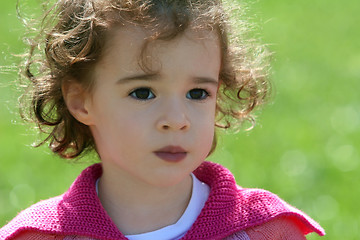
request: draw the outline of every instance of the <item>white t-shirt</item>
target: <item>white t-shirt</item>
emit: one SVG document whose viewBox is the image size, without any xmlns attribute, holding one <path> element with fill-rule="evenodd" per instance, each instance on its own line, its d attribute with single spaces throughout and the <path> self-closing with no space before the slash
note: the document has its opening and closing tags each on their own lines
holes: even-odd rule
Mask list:
<svg viewBox="0 0 360 240">
<path fill-rule="evenodd" d="M 191 198 L 187 207 L 185 211 L 181 217 L 176 223 L 154 231 L 140 234 L 132 235 L 126 235 L 127 238 L 131 240 L 177 240 L 184 236 L 191 227 L 196 220 L 200 213 L 204 205 L 208 198 L 210 191 L 210 187 L 206 184 L 197 179 L 195 175 L 191 174 L 193 182 L 192 187 L 192 193 Z M 98 180 L 96 183 L 96 189 L 98 193 Z"/>
</svg>

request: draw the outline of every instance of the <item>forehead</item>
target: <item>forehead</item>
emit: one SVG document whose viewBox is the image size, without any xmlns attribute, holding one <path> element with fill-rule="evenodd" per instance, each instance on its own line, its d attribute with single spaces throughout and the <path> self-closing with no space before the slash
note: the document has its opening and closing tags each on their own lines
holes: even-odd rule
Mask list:
<svg viewBox="0 0 360 240">
<path fill-rule="evenodd" d="M 109 61 L 113 61 L 115 57 L 120 58 L 125 62 L 119 64 L 131 63 L 130 62 L 139 64 L 141 62 L 156 63 L 158 57 L 167 53 L 169 49 L 178 49 L 178 51 L 171 51 L 180 55 L 183 50 L 196 51 L 200 50 L 204 52 L 211 51 L 217 51 L 220 58 L 220 43 L 218 34 L 213 31 L 205 30 L 197 31 L 189 29 L 171 39 L 167 40 L 156 39 L 156 33 L 147 30 L 141 27 L 127 26 L 113 27 L 107 35 L 103 52 L 103 54 L 100 60 L 100 64 L 109 64 Z"/>
<path fill-rule="evenodd" d="M 109 35 L 104 53 L 100 61 L 95 66 L 93 73 L 95 86 L 108 86 L 118 83 L 122 79 L 133 79 L 139 76 L 157 76 L 153 79 L 161 80 L 160 81 L 162 86 L 169 86 L 173 83 L 187 83 L 194 82 L 195 79 L 212 79 L 218 81 L 222 65 L 221 58 L 221 53 L 219 41 L 216 35 L 212 32 L 198 32 L 186 31 L 182 34 L 171 40 L 157 40 L 151 41 L 148 45 L 144 45 L 148 36 L 147 32 L 139 28 L 117 28 Z M 169 84 L 162 85 L 164 82 Z M 133 83 L 137 81 L 131 81 Z"/>
</svg>

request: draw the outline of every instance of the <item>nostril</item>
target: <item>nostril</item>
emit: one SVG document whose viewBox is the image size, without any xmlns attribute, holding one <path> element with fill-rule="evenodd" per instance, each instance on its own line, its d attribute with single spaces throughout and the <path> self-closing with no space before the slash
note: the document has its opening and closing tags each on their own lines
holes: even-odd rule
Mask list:
<svg viewBox="0 0 360 240">
<path fill-rule="evenodd" d="M 178 130 L 185 131 L 189 129 L 190 125 L 189 121 L 185 119 L 172 119 L 174 120 L 168 119 L 164 119 L 157 122 L 157 128 L 162 131 L 167 131 L 171 130 L 178 131 Z"/>
<path fill-rule="evenodd" d="M 186 130 L 188 126 L 186 125 L 183 126 L 183 128 L 182 126 L 180 130 Z"/>
</svg>

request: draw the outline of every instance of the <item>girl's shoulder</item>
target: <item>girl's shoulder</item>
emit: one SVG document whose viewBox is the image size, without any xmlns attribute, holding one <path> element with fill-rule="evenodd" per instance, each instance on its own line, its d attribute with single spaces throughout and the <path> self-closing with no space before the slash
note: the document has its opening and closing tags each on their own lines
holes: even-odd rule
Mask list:
<svg viewBox="0 0 360 240">
<path fill-rule="evenodd" d="M 51 230 L 56 227 L 61 220 L 61 216 L 59 213 L 58 208 L 63 198 L 62 195 L 60 196 L 41 201 L 33 205 L 19 213 L 18 215 L 7 224 L 0 229 L 0 239 L 11 239 L 26 230 L 37 230 L 41 229 L 45 231 Z"/>
<path fill-rule="evenodd" d="M 238 204 L 241 205 L 241 213 L 242 217 L 246 217 L 246 224 L 250 226 L 267 226 L 271 229 L 281 226 L 292 226 L 296 225 L 299 230 L 305 235 L 312 232 L 315 232 L 322 236 L 326 233 L 323 228 L 318 223 L 305 213 L 297 208 L 294 207 L 275 194 L 266 190 L 260 189 L 249 189 L 238 187 L 238 196 L 239 200 Z"/>
<path fill-rule="evenodd" d="M 295 222 L 290 219 L 286 217 L 280 217 L 274 219 L 259 226 L 254 227 L 238 232 L 227 237 L 222 240 L 250 240 L 254 239 L 259 240 L 272 240 L 276 239 L 289 240 L 306 240 L 306 238 L 302 232 L 298 227 Z"/>
<path fill-rule="evenodd" d="M 122 239 L 123 237 L 112 222 L 110 218 L 106 213 L 97 197 L 95 183 L 97 179 L 101 176 L 102 170 L 100 164 L 95 164 L 85 169 L 75 181 L 66 193 L 56 197 L 41 201 L 22 211 L 12 220 L 6 225 L 0 229 L 0 239 L 11 239 L 29 231 L 41 234 L 64 235 L 73 235 L 96 236 L 101 239 L 110 236 L 116 239 Z"/>
<path fill-rule="evenodd" d="M 242 188 L 236 184 L 234 177 L 230 171 L 218 164 L 209 162 L 204 162 L 194 173 L 199 180 L 209 185 L 211 190 L 207 201 L 200 216 L 204 221 L 212 216 L 217 216 L 215 221 L 211 223 L 206 223 L 209 227 L 208 231 L 215 233 L 217 228 L 225 229 L 229 235 L 235 232 L 240 232 L 249 229 L 255 229 L 259 230 L 261 226 L 266 226 L 261 230 L 268 229 L 281 229 L 281 226 L 289 227 L 294 226 L 304 235 L 312 232 L 316 232 L 320 235 L 324 235 L 325 233 L 321 226 L 306 214 L 300 210 L 292 206 L 273 193 L 262 189 L 256 189 Z"/>
<path fill-rule="evenodd" d="M 254 227 L 246 230 L 246 234 L 248 235 L 249 239 L 266 240 L 278 239 L 287 240 L 307 240 L 302 230 L 297 223 L 296 219 L 289 217 L 283 216 L 274 219 L 259 226 Z"/>
</svg>

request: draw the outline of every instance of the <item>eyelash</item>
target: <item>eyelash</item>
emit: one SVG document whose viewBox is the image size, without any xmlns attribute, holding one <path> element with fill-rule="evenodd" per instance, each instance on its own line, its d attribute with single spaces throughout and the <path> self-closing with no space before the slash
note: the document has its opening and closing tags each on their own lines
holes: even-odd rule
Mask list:
<svg viewBox="0 0 360 240">
<path fill-rule="evenodd" d="M 155 93 L 154 95 L 150 88 L 144 87 L 139 88 L 135 89 L 129 93 L 129 96 L 137 100 L 144 101 L 149 100 L 155 98 Z M 136 94 L 141 92 L 139 91 L 145 91 L 143 90 L 148 91 L 147 94 L 145 98 L 144 98 L 138 97 L 140 96 Z"/>
<path fill-rule="evenodd" d="M 156 97 L 155 95 L 150 88 L 145 87 L 142 87 L 135 89 L 129 93 L 129 96 L 137 100 L 141 101 L 145 101 L 150 100 Z M 199 101 L 204 100 L 207 98 L 211 96 L 209 92 L 204 89 L 200 88 L 195 88 L 193 89 L 192 89 L 186 93 L 186 98 Z M 201 91 L 201 96 L 198 96 L 198 98 L 192 98 L 195 96 L 191 96 L 192 92 L 194 94 L 195 92 L 193 91 Z M 141 93 L 145 95 L 141 96 L 140 95 L 140 91 L 144 91 Z M 146 92 L 146 93 L 144 92 L 145 90 Z"/>
<path fill-rule="evenodd" d="M 210 96 L 209 92 L 204 89 L 198 88 L 193 88 L 195 89 L 191 89 L 188 93 L 187 91 L 186 97 L 189 99 L 197 100 L 201 101 L 199 100 L 204 100 Z M 190 98 L 187 96 L 190 96 L 191 92 L 195 92 L 193 91 L 201 91 L 201 97 L 199 98 Z"/>
</svg>

